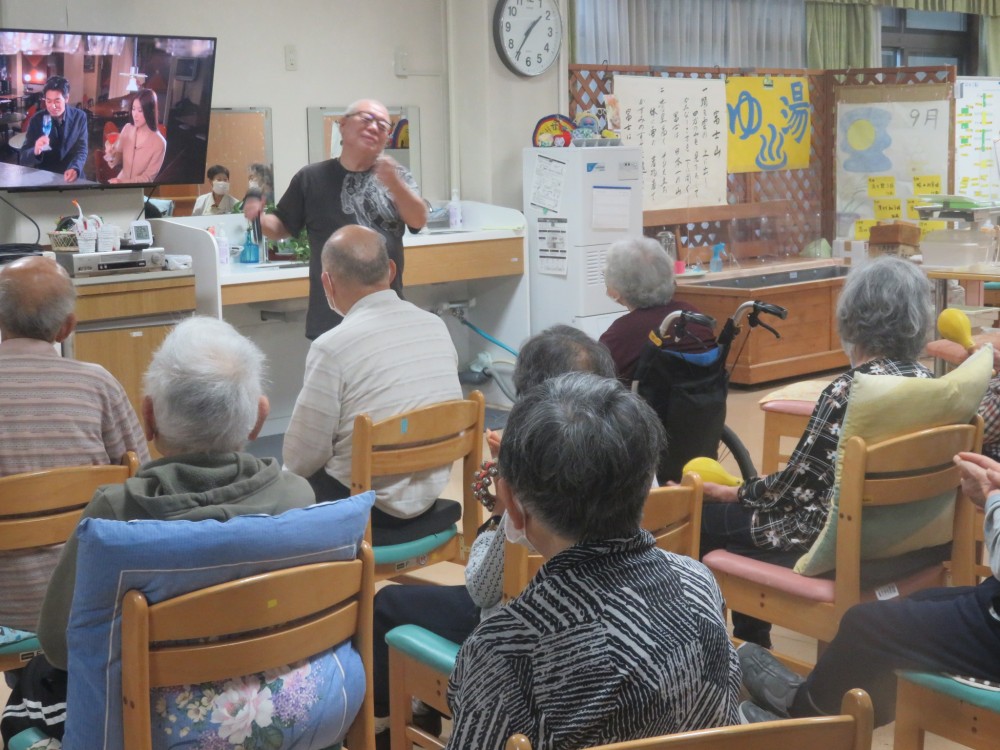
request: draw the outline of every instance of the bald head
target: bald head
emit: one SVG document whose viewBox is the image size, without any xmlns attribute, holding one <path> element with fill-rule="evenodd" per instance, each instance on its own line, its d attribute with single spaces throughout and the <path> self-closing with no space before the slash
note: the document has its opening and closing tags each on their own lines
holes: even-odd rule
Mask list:
<svg viewBox="0 0 1000 750">
<path fill-rule="evenodd" d="M 0 273 L 0 335 L 4 338 L 30 338 L 51 342 L 60 341 L 71 332 L 76 319 L 73 315 L 76 294 L 73 284 L 65 270 L 55 261 L 49 258 L 37 256 L 20 259 L 1 268 Z"/>
<path fill-rule="evenodd" d="M 378 289 L 388 289 L 391 279 L 391 270 L 385 238 L 374 230 L 357 225 L 348 225 L 335 232 L 324 245 L 322 256 L 322 268 L 338 284 L 356 287 L 368 287 Z"/>
</svg>

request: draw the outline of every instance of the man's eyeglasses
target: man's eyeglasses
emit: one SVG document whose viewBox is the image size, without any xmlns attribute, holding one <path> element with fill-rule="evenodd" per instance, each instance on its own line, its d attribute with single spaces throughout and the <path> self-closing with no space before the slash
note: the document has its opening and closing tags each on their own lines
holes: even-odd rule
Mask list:
<svg viewBox="0 0 1000 750">
<path fill-rule="evenodd" d="M 356 112 L 346 115 L 346 117 L 357 117 L 363 122 L 365 127 L 374 123 L 383 134 L 389 134 L 392 129 L 392 125 L 390 121 L 379 118 L 367 112 Z"/>
</svg>

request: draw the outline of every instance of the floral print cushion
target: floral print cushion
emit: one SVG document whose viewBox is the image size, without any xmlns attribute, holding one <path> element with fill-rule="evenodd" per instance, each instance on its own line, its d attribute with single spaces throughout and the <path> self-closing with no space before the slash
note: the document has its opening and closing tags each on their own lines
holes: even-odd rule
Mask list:
<svg viewBox="0 0 1000 750">
<path fill-rule="evenodd" d="M 266 672 L 192 686 L 177 686 L 152 690 L 152 729 L 154 750 L 314 750 L 332 746 L 342 739 L 361 704 L 364 692 L 363 671 L 360 658 L 348 642 L 311 659 Z"/>
</svg>

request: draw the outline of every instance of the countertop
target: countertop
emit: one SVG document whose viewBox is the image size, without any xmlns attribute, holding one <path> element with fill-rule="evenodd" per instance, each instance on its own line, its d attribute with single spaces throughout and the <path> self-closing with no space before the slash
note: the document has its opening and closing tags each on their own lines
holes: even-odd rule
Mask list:
<svg viewBox="0 0 1000 750">
<path fill-rule="evenodd" d="M 768 259 L 762 262 L 756 259 L 746 259 L 737 267 L 732 264 L 727 264 L 724 271 L 716 272 L 709 272 L 695 276 L 675 276 L 677 284 L 682 286 L 702 282 L 749 276 L 765 273 L 792 271 L 802 269 L 844 265 L 844 258 L 802 258 L 793 256 L 789 257 Z"/>
<path fill-rule="evenodd" d="M 96 276 L 78 277 L 73 278 L 74 286 L 82 286 L 117 283 L 160 280 L 165 279 L 174 279 L 193 276 L 194 272 L 191 268 L 172 271 L 142 271 L 131 273 L 122 273 Z"/>
<path fill-rule="evenodd" d="M 308 264 L 294 261 L 274 261 L 266 263 L 246 264 L 235 262 L 219 265 L 219 281 L 221 286 L 262 282 L 291 280 L 308 278 L 309 274 Z M 404 249 L 410 247 L 428 247 L 460 244 L 461 243 L 510 239 L 523 239 L 523 230 L 505 228 L 473 231 L 447 230 L 416 234 L 406 233 L 403 239 Z"/>
</svg>

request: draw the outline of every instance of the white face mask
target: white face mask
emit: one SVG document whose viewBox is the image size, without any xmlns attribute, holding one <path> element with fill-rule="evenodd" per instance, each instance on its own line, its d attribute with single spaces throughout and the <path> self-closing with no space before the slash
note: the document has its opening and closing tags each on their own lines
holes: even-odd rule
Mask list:
<svg viewBox="0 0 1000 750">
<path fill-rule="evenodd" d="M 519 529 L 514 526 L 512 522 L 509 513 L 505 513 L 503 520 L 503 529 L 506 539 L 511 543 L 528 545 L 527 539 L 523 527 Z M 521 509 L 521 505 L 511 498 L 511 502 L 518 504 L 518 508 Z M 522 510 L 522 518 L 523 516 L 523 508 Z"/>
<path fill-rule="evenodd" d="M 214 181 L 212 184 L 213 193 L 220 196 L 224 196 L 228 194 L 230 190 L 230 183 L 227 181 Z"/>
</svg>

